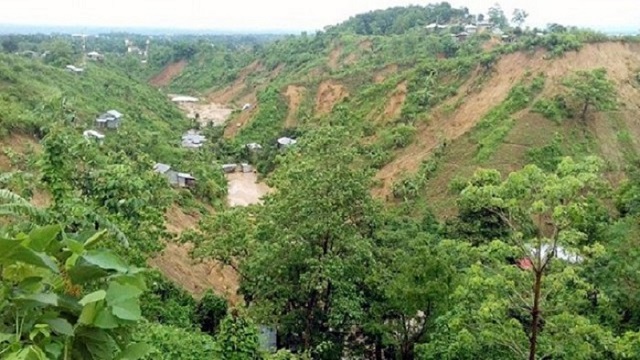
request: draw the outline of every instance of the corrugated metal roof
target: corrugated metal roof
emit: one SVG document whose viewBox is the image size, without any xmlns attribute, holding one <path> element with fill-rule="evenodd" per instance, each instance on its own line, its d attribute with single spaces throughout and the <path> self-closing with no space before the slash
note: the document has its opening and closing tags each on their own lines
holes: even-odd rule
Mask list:
<svg viewBox="0 0 640 360">
<path fill-rule="evenodd" d="M 170 170 L 171 168 L 171 166 L 167 164 L 157 163 L 153 167 L 156 172 L 163 174 Z"/>
<path fill-rule="evenodd" d="M 111 115 L 117 118 L 119 118 L 123 116 L 124 115 L 116 110 L 110 110 L 106 112 L 108 113 L 107 114 Z"/>
</svg>

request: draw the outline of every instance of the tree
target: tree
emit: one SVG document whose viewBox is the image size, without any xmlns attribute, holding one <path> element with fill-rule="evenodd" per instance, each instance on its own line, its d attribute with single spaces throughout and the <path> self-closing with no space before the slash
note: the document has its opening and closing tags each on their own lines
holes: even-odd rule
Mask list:
<svg viewBox="0 0 640 360">
<path fill-rule="evenodd" d="M 210 251 L 220 260 L 235 264 L 243 279 L 241 285 L 250 311 L 261 323 L 277 325 L 285 346 L 314 352 L 316 358 L 332 358 L 341 353 L 344 337 L 363 315 L 365 280 L 372 264 L 372 238 L 376 224 L 376 209 L 369 192 L 369 176 L 355 166 L 353 154 L 342 145 L 349 137 L 342 127 L 337 126 L 305 135 L 305 141 L 288 150 L 280 166 L 273 175 L 273 182 L 278 191 L 266 199 L 263 207 L 249 210 L 253 216 L 247 221 L 234 216 L 224 216 L 248 231 L 240 231 L 215 221 L 210 225 L 219 232 L 211 232 L 206 224 L 203 232 L 211 235 L 194 239 L 210 249 L 217 247 L 218 239 L 223 238 L 220 251 Z"/>
<path fill-rule="evenodd" d="M 13 53 L 19 50 L 19 45 L 16 39 L 12 37 L 10 37 L 2 41 L 2 48 L 5 52 L 9 53 Z"/>
<path fill-rule="evenodd" d="M 573 100 L 579 109 L 579 115 L 582 121 L 586 123 L 588 111 L 592 108 L 600 111 L 616 109 L 616 93 L 615 84 L 607 78 L 607 73 L 605 68 L 599 68 L 589 71 L 579 70 L 565 79 L 563 84 L 566 88 L 569 99 Z"/>
<path fill-rule="evenodd" d="M 532 360 L 558 356 L 570 352 L 575 359 L 607 355 L 606 343 L 611 340 L 611 335 L 602 327 L 588 318 L 588 313 L 601 304 L 590 302 L 588 294 L 594 289 L 577 271 L 584 262 L 590 261 L 584 254 L 597 254 L 598 245 L 589 248 L 586 244 L 587 235 L 580 230 L 580 224 L 587 215 L 588 204 L 605 189 L 600 176 L 601 160 L 589 158 L 579 164 L 566 157 L 554 173 L 547 173 L 532 165 L 511 174 L 502 182 L 473 181 L 462 191 L 460 202 L 470 209 L 484 209 L 497 215 L 510 231 L 505 241 L 497 240 L 480 247 L 482 262 L 471 266 L 467 273 L 468 277 L 454 293 L 451 303 L 455 304 L 443 319 L 456 340 L 442 338 L 449 346 L 439 340 L 430 345 L 433 352 L 440 355 L 449 354 L 459 345 L 469 354 L 485 353 L 487 357 L 506 359 L 528 358 Z M 473 177 L 487 178 L 487 172 L 496 173 L 488 177 L 500 178 L 497 172 L 483 169 Z M 585 338 L 578 335 L 584 331 L 591 332 L 593 337 Z M 573 325 L 575 337 L 566 333 Z M 580 344 L 594 344 L 586 348 Z"/>
<path fill-rule="evenodd" d="M 499 28 L 503 29 L 508 27 L 508 21 L 499 3 L 497 3 L 493 6 L 489 8 L 488 13 L 489 21 Z"/>
<path fill-rule="evenodd" d="M 518 28 L 521 28 L 524 23 L 529 15 L 525 10 L 519 9 L 514 9 L 511 22 L 512 21 Z"/>
</svg>

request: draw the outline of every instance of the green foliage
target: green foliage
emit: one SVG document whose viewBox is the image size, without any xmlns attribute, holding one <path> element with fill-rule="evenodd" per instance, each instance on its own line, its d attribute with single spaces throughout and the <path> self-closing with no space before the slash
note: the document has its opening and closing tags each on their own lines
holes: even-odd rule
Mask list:
<svg viewBox="0 0 640 360">
<path fill-rule="evenodd" d="M 549 99 L 543 98 L 538 100 L 534 103 L 532 107 L 532 111 L 538 113 L 542 114 L 545 118 L 553 121 L 559 123 L 571 116 L 571 114 L 568 108 L 564 97 L 557 95 L 553 99 Z"/>
<path fill-rule="evenodd" d="M 233 313 L 224 319 L 220 325 L 219 331 L 215 338 L 218 347 L 217 352 L 217 358 L 223 360 L 233 360 L 260 359 L 260 346 L 257 327 L 248 319 L 237 314 Z"/>
<path fill-rule="evenodd" d="M 133 338 L 138 341 L 149 344 L 154 349 L 143 359 L 154 360 L 189 360 L 218 359 L 218 350 L 217 345 L 211 336 L 197 332 L 184 330 L 179 327 L 149 323 L 145 323 L 138 326 L 133 334 Z"/>
<path fill-rule="evenodd" d="M 209 289 L 204 295 L 197 305 L 195 310 L 194 319 L 194 323 L 199 324 L 201 331 L 212 335 L 216 333 L 220 323 L 227 314 L 228 303 L 224 299 L 216 295 Z"/>
<path fill-rule="evenodd" d="M 584 123 L 587 119 L 587 113 L 590 108 L 600 111 L 616 109 L 616 92 L 614 83 L 607 78 L 606 69 L 600 68 L 589 71 L 578 71 L 565 79 L 563 84 L 567 89 L 567 95 L 569 99 L 574 102 L 577 109 L 575 110 Z"/>
<path fill-rule="evenodd" d="M 511 129 L 514 123 L 512 115 L 528 106 L 539 92 L 544 88 L 544 76 L 540 75 L 531 80 L 529 85 L 521 83 L 512 88 L 507 98 L 501 104 L 494 108 L 482 118 L 475 129 L 474 137 L 478 142 L 478 152 L 476 155 L 476 161 L 486 161 L 497 149 Z"/>
<path fill-rule="evenodd" d="M 527 150 L 527 162 L 537 166 L 546 171 L 552 171 L 557 168 L 563 156 L 561 145 L 563 141 L 563 137 L 556 133 L 550 144 L 539 148 L 534 148 Z"/>
<path fill-rule="evenodd" d="M 2 266 L 2 288 L 0 295 L 3 305 L 0 315 L 0 333 L 4 334 L 0 353 L 7 358 L 17 358 L 84 359 L 139 359 L 150 350 L 146 345 L 133 343 L 122 339 L 141 318 L 139 298 L 145 288 L 140 269 L 128 266 L 110 251 L 96 248 L 105 232 L 97 233 L 87 238 L 76 238 L 64 233 L 58 225 L 34 229 L 30 234 L 19 234 L 14 237 L 0 240 L 0 262 Z"/>
</svg>

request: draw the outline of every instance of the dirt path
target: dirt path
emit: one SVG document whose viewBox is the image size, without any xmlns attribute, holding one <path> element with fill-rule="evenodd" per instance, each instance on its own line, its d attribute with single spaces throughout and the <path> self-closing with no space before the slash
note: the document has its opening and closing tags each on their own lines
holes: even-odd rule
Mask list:
<svg viewBox="0 0 640 360">
<path fill-rule="evenodd" d="M 229 206 L 246 206 L 261 203 L 261 198 L 265 195 L 272 191 L 266 184 L 258 182 L 257 173 L 243 173 L 237 172 L 235 173 L 227 174 L 226 177 L 228 181 L 228 202 Z"/>
<path fill-rule="evenodd" d="M 303 97 L 306 90 L 304 87 L 292 85 L 289 85 L 286 90 L 285 95 L 288 99 L 288 107 L 289 111 L 285 123 L 285 127 L 289 128 L 295 126 L 297 121 L 297 113 Z"/>
<path fill-rule="evenodd" d="M 347 97 L 349 94 L 347 90 L 343 85 L 335 83 L 329 80 L 324 82 L 320 84 L 316 98 L 316 113 L 322 115 L 330 113 L 335 105 L 340 101 Z"/>
<path fill-rule="evenodd" d="M 165 87 L 171 84 L 171 81 L 182 73 L 182 72 L 187 65 L 187 60 L 180 60 L 180 61 L 167 65 L 162 71 L 151 79 L 150 82 L 151 85 L 157 87 Z"/>
<path fill-rule="evenodd" d="M 149 260 L 149 265 L 156 268 L 172 281 L 190 293 L 197 298 L 201 297 L 207 289 L 212 289 L 219 295 L 224 297 L 232 304 L 238 304 L 241 300 L 238 294 L 239 282 L 238 276 L 234 270 L 215 261 L 196 261 L 189 255 L 193 244 L 180 244 L 171 242 L 166 244 L 164 251 L 156 257 Z M 179 234 L 186 230 L 197 228 L 201 216 L 194 214 L 187 214 L 181 209 L 174 205 L 165 214 L 167 230 L 172 233 Z"/>
</svg>

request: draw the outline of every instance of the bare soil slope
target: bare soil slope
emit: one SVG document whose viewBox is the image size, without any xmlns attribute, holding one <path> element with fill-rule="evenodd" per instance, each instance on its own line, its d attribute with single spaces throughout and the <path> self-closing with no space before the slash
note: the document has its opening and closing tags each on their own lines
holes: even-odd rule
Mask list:
<svg viewBox="0 0 640 360">
<path fill-rule="evenodd" d="M 316 114 L 323 115 L 331 112 L 334 106 L 340 101 L 347 97 L 349 94 L 347 90 L 343 85 L 335 83 L 332 81 L 326 81 L 320 84 L 316 98 Z"/>
<path fill-rule="evenodd" d="M 384 185 L 373 193 L 382 196 L 389 195 L 393 182 L 404 173 L 416 171 L 422 161 L 430 155 L 434 148 L 444 141 L 453 141 L 471 130 L 486 113 L 506 98 L 511 88 L 528 72 L 533 74 L 542 73 L 547 77 L 546 87 L 542 96 L 552 95 L 560 89 L 560 79 L 575 70 L 603 67 L 607 69 L 610 78 L 617 84 L 620 100 L 624 105 L 621 114 L 634 139 L 640 138 L 640 126 L 638 118 L 640 106 L 640 92 L 631 79 L 640 67 L 640 46 L 636 44 L 611 43 L 587 45 L 580 51 L 569 53 L 558 59 L 545 59 L 546 55 L 542 50 L 532 54 L 516 53 L 505 56 L 498 62 L 491 77 L 477 90 L 469 89 L 479 75 L 472 76 L 462 88 L 458 95 L 434 111 L 429 122 L 418 127 L 418 133 L 415 142 L 399 152 L 394 160 L 381 169 L 376 177 Z M 446 114 L 443 110 L 445 106 L 462 101 L 461 105 L 451 114 Z"/>
<path fill-rule="evenodd" d="M 289 85 L 285 91 L 285 95 L 288 100 L 288 114 L 285 123 L 285 127 L 291 127 L 295 126 L 297 120 L 296 117 L 306 89 L 303 86 Z"/>
<path fill-rule="evenodd" d="M 169 242 L 163 252 L 155 258 L 149 260 L 149 264 L 159 270 L 168 278 L 197 298 L 201 297 L 207 289 L 213 289 L 215 293 L 224 297 L 233 304 L 238 304 L 241 298 L 237 295 L 239 280 L 238 275 L 232 268 L 213 261 L 196 261 L 190 256 L 191 244 L 181 244 Z M 166 226 L 168 231 L 177 234 L 189 229 L 196 229 L 200 216 L 192 214 L 187 214 L 177 206 L 173 206 L 166 212 Z"/>
<path fill-rule="evenodd" d="M 180 60 L 180 61 L 167 65 L 162 71 L 151 79 L 150 82 L 151 85 L 157 87 L 165 87 L 169 85 L 173 79 L 180 75 L 184 69 L 187 65 L 187 60 Z"/>
</svg>

